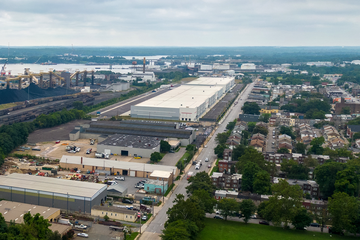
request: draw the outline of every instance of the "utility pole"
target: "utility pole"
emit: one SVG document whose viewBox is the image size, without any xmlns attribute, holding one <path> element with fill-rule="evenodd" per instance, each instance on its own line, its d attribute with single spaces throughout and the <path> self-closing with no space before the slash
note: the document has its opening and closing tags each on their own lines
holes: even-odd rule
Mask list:
<svg viewBox="0 0 360 240">
<path fill-rule="evenodd" d="M 163 196 L 163 204 L 164 202 L 164 178 L 162 179 L 163 181 L 163 192 L 162 190 Z"/>
</svg>

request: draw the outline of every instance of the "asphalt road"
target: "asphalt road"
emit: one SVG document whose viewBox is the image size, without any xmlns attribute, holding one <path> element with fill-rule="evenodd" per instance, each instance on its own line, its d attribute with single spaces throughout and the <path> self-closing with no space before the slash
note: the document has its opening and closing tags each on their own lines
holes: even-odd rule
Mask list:
<svg viewBox="0 0 360 240">
<path fill-rule="evenodd" d="M 101 116 L 99 117 L 108 117 L 117 116 L 127 112 L 130 111 L 132 105 L 135 105 L 145 101 L 168 91 L 172 91 L 168 88 L 163 88 L 165 89 L 160 89 L 156 92 L 147 92 L 145 93 L 131 98 L 114 104 L 110 106 L 104 108 L 90 113 L 92 115 L 96 115 L 97 112 L 101 112 Z M 175 87 L 179 86 L 180 85 L 175 85 Z"/>
<path fill-rule="evenodd" d="M 229 109 L 228 113 L 222 120 L 219 124 L 218 128 L 207 144 L 207 148 L 204 148 L 196 160 L 204 160 L 207 156 L 209 159 L 209 163 L 203 164 L 200 170 L 194 170 L 195 166 L 191 166 L 190 171 L 194 172 L 198 172 L 203 171 L 208 172 L 209 170 L 207 166 L 208 164 L 212 164 L 216 159 L 216 157 L 214 153 L 214 149 L 216 146 L 215 138 L 218 133 L 222 133 L 228 123 L 238 117 L 242 107 L 255 83 L 250 83 L 242 94 L 240 94 L 237 100 L 238 104 L 233 106 Z M 162 233 L 164 223 L 167 221 L 167 210 L 175 204 L 173 202 L 177 194 L 182 194 L 186 196 L 186 192 L 187 180 L 185 176 L 178 184 L 178 185 L 171 197 L 167 200 L 162 208 L 158 213 L 153 220 L 149 225 L 145 231 L 145 234 L 139 239 L 150 239 L 149 234 L 151 233 L 154 235 L 158 236 L 158 234 Z M 151 239 L 158 239 L 158 237 L 153 236 L 155 237 Z"/>
</svg>

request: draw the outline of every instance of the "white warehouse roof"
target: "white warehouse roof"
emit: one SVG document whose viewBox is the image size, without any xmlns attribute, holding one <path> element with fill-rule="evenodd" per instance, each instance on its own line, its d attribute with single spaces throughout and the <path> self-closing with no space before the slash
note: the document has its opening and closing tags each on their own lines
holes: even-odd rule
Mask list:
<svg viewBox="0 0 360 240">
<path fill-rule="evenodd" d="M 138 104 L 136 106 L 156 107 L 171 108 L 184 108 L 188 107 L 191 108 L 195 108 L 201 105 L 208 99 L 223 89 L 223 87 L 219 86 L 200 86 L 182 85 L 182 86 L 175 88 L 170 91 L 166 92 L 148 100 Z M 220 97 L 223 93 L 221 95 L 216 97 L 216 98 Z"/>
<path fill-rule="evenodd" d="M 89 158 L 77 156 L 73 156 L 63 155 L 60 161 L 60 163 L 76 164 L 81 164 L 81 157 L 83 160 L 82 165 L 89 166 L 102 167 L 109 168 L 126 169 L 130 170 L 139 171 L 154 172 L 155 170 L 159 170 L 163 171 L 172 172 L 176 173 L 177 169 L 177 167 L 162 165 L 147 164 L 134 162 L 117 161 L 94 158 Z"/>
<path fill-rule="evenodd" d="M 217 85 L 221 86 L 226 85 L 234 81 L 234 77 L 224 77 L 222 78 L 218 77 L 201 77 L 199 78 L 194 80 L 186 84 L 189 85 L 202 85 L 207 86 L 211 85 L 212 86 Z"/>
<path fill-rule="evenodd" d="M 101 192 L 106 190 L 106 185 L 102 184 L 77 181 L 68 180 L 49 177 L 45 177 L 25 174 L 14 173 L 6 176 L 0 176 L 0 188 L 4 188 L 11 187 L 15 190 L 24 189 L 28 192 L 35 192 L 39 191 L 43 192 L 54 193 L 56 197 L 57 194 L 82 197 L 93 198 L 97 196 Z"/>
</svg>

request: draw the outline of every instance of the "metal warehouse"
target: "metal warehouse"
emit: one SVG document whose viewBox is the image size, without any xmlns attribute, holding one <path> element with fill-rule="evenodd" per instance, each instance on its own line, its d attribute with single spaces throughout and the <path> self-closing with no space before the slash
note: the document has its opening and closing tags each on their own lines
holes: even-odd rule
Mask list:
<svg viewBox="0 0 360 240">
<path fill-rule="evenodd" d="M 112 154 L 117 154 L 123 156 L 145 157 L 149 158 L 153 152 L 160 152 L 160 142 L 162 139 L 156 137 L 142 136 L 131 135 L 119 134 L 115 134 L 105 140 L 101 142 L 97 145 L 97 152 L 105 152 L 105 150 L 110 150 Z"/>
<path fill-rule="evenodd" d="M 89 138 L 96 138 L 100 142 L 106 140 L 110 135 L 119 134 L 123 134 L 135 136 L 150 137 L 156 137 L 161 139 L 168 138 L 169 140 L 178 139 L 183 147 L 194 142 L 196 138 L 196 132 L 192 130 L 179 129 L 179 123 L 169 123 L 150 120 L 135 121 L 131 120 L 124 120 L 119 122 L 117 121 L 105 121 L 93 122 L 78 127 L 69 134 L 70 140 L 84 139 Z"/>
<path fill-rule="evenodd" d="M 100 173 L 104 173 L 110 175 L 117 174 L 115 175 L 120 175 L 138 177 L 144 177 L 149 178 L 152 173 L 156 170 L 164 171 L 169 173 L 171 177 L 169 178 L 175 178 L 179 173 L 179 168 L 172 166 L 160 165 L 139 163 L 135 162 L 127 162 L 123 161 L 109 160 L 76 156 L 63 155 L 60 161 L 60 166 L 63 168 L 77 168 L 84 172 L 88 170 L 93 171 Z"/>
<path fill-rule="evenodd" d="M 101 184 L 69 180 L 47 177 L 43 177 L 32 175 L 14 173 L 7 176 L 0 176 L 0 198 L 12 201 L 58 208 L 69 211 L 78 211 L 90 213 L 91 209 L 94 205 L 99 205 L 105 200 L 106 194 L 106 185 Z"/>
<path fill-rule="evenodd" d="M 209 108 L 224 94 L 223 87 L 219 86 L 201 86 L 183 85 L 148 100 L 131 107 L 131 117 L 138 118 L 160 119 L 190 121 L 195 121 Z"/>
<path fill-rule="evenodd" d="M 131 117 L 140 118 L 176 120 L 187 121 L 196 121 L 204 114 L 207 109 L 212 107 L 216 101 L 224 95 L 235 83 L 234 77 L 219 78 L 201 77 L 177 88 L 171 90 L 148 100 L 131 107 Z"/>
<path fill-rule="evenodd" d="M 230 90 L 233 85 L 234 87 L 235 82 L 235 78 L 233 77 L 218 78 L 212 77 L 201 77 L 199 78 L 187 83 L 186 85 L 199 86 L 220 86 L 224 89 L 223 90 L 224 93 Z"/>
</svg>

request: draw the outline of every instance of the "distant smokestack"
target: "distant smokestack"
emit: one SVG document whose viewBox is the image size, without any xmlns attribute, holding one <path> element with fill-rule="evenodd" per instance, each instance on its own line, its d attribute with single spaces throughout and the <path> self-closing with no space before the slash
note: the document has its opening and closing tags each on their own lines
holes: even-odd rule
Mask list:
<svg viewBox="0 0 360 240">
<path fill-rule="evenodd" d="M 145 73 L 145 67 L 146 61 L 144 56 L 143 65 L 143 73 Z"/>
</svg>

